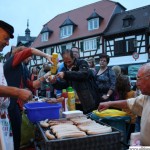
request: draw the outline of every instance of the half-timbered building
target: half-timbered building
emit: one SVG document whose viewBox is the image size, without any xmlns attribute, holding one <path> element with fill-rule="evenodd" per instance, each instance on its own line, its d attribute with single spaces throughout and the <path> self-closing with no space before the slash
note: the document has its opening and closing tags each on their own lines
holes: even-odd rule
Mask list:
<svg viewBox="0 0 150 150">
<path fill-rule="evenodd" d="M 41 31 L 38 36 L 35 40 L 32 45 L 32 47 L 35 47 L 51 55 L 54 51 L 55 52 L 59 54 L 59 58 L 61 61 L 61 55 L 60 55 L 63 49 L 67 49 L 75 46 L 79 48 L 80 52 L 80 56 L 81 58 L 85 58 L 93 56 L 97 59 L 99 56 L 99 54 L 104 52 L 103 41 L 103 33 L 106 29 L 111 20 L 112 16 L 115 14 L 123 12 L 127 9 L 120 4 L 119 3 L 107 0 L 103 0 L 98 2 L 82 7 L 63 13 L 58 15 L 45 24 L 44 25 Z M 35 56 L 35 60 L 37 60 L 37 64 L 42 64 L 46 59 Z"/>
<path fill-rule="evenodd" d="M 149 62 L 150 54 L 149 56 L 150 50 L 150 5 L 146 6 L 135 9 L 129 11 L 125 11 L 121 13 L 116 14 L 113 16 L 111 21 L 103 36 L 104 40 L 104 48 L 106 53 L 111 57 L 109 65 L 111 66 L 116 65 L 121 65 L 125 67 L 131 77 L 135 77 L 135 73 L 136 74 L 138 69 L 142 64 L 147 62 L 148 60 Z"/>
</svg>

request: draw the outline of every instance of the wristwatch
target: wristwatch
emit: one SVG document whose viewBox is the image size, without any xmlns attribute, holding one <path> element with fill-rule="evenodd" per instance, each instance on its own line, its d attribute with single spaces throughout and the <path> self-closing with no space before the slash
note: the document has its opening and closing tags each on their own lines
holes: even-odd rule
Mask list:
<svg viewBox="0 0 150 150">
<path fill-rule="evenodd" d="M 111 95 L 108 94 L 105 96 L 109 97 Z"/>
</svg>

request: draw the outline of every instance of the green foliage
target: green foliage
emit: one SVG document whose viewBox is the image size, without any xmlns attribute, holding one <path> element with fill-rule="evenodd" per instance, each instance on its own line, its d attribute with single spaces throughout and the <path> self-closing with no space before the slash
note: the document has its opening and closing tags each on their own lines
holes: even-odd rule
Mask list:
<svg viewBox="0 0 150 150">
<path fill-rule="evenodd" d="M 3 53 L 0 53 L 0 63 L 4 58 Z"/>
</svg>

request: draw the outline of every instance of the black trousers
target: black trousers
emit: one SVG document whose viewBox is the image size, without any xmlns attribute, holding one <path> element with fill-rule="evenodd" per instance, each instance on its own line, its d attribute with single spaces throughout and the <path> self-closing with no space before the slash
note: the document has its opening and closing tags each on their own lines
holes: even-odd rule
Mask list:
<svg viewBox="0 0 150 150">
<path fill-rule="evenodd" d="M 20 146 L 21 138 L 21 129 L 22 115 L 18 105 L 16 102 L 17 101 L 12 100 L 11 99 L 10 104 L 8 108 L 8 111 L 11 123 L 13 135 L 14 145 L 14 150 L 19 150 Z"/>
</svg>

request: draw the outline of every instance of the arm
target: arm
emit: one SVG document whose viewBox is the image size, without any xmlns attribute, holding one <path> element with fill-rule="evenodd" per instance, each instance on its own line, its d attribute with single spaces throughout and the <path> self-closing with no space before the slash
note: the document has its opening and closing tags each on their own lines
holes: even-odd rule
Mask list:
<svg viewBox="0 0 150 150">
<path fill-rule="evenodd" d="M 52 56 L 45 53 L 37 49 L 33 48 L 31 48 L 31 53 L 34 55 L 44 57 L 52 64 L 54 63 L 51 61 Z"/>
<path fill-rule="evenodd" d="M 71 71 L 69 71 L 59 72 L 56 76 L 56 77 L 61 78 L 63 78 L 67 80 L 78 81 L 80 81 L 87 80 L 91 74 L 91 70 L 89 68 L 88 63 L 84 60 L 80 60 L 79 64 L 80 63 L 81 64 L 74 66 L 76 67 L 73 67 Z"/>
<path fill-rule="evenodd" d="M 12 97 L 20 99 L 24 101 L 31 100 L 32 98 L 32 94 L 29 90 L 21 89 L 13 87 L 7 86 L 2 86 L 1 84 L 0 89 L 0 96 L 3 97 Z"/>
<path fill-rule="evenodd" d="M 27 58 L 33 55 L 41 56 L 46 58 L 49 62 L 53 64 L 51 60 L 51 55 L 49 55 L 37 49 L 33 48 L 29 48 L 23 47 L 22 50 L 14 54 L 14 58 L 12 66 L 14 67 L 18 65 L 18 64 L 22 62 Z"/>
<path fill-rule="evenodd" d="M 34 81 L 28 80 L 28 85 L 30 89 L 35 88 L 36 89 L 40 87 L 42 82 L 45 82 L 46 80 L 51 74 L 52 73 L 48 72 L 47 73 L 42 76 L 41 76 L 36 80 Z"/>
<path fill-rule="evenodd" d="M 108 78 L 109 76 L 110 87 L 107 93 L 102 96 L 103 99 L 106 100 L 112 95 L 115 90 L 116 80 L 115 72 L 112 70 L 108 70 L 108 75 L 109 73 Z"/>
<path fill-rule="evenodd" d="M 127 101 L 128 100 L 121 100 L 117 101 L 113 101 L 105 102 L 99 104 L 98 110 L 101 111 L 108 109 L 109 107 L 122 108 L 120 109 L 127 108 L 128 108 Z"/>
<path fill-rule="evenodd" d="M 72 71 L 68 71 L 64 72 L 64 79 L 66 79 L 74 81 L 80 81 L 87 80 L 91 74 L 91 69 L 90 71 L 88 63 L 84 60 L 76 60 L 79 61 L 77 65 L 77 67 L 73 68 L 72 67 Z"/>
<path fill-rule="evenodd" d="M 105 93 L 102 97 L 105 101 L 106 100 L 112 95 L 113 91 L 114 90 L 109 89 L 109 90 L 106 95 Z"/>
</svg>

